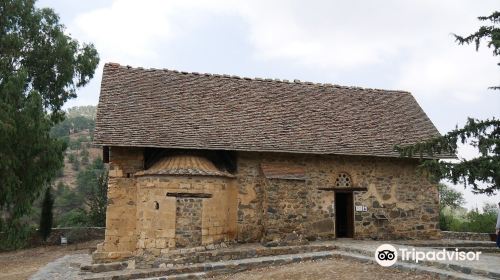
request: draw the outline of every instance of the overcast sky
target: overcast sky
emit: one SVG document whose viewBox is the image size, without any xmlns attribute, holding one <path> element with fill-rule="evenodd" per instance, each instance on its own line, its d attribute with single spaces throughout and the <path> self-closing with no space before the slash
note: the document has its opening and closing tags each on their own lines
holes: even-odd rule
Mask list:
<svg viewBox="0 0 500 280">
<path fill-rule="evenodd" d="M 442 134 L 465 122 L 467 117 L 488 118 L 500 116 L 500 93 L 488 90 L 487 86 L 500 85 L 499 57 L 493 57 L 491 50 L 484 47 L 477 53 L 473 46 L 457 46 L 451 33 L 466 35 L 475 31 L 481 25 L 476 16 L 490 15 L 494 10 L 500 10 L 499 0 L 464 1 L 460 0 L 415 0 L 411 1 L 389 0 L 320 1 L 222 0 L 207 1 L 179 0 L 170 1 L 164 0 L 88 0 L 84 1 L 42 0 L 36 4 L 40 7 L 51 7 L 59 14 L 69 33 L 79 41 L 94 43 L 101 57 L 101 63 L 92 82 L 78 92 L 78 98 L 68 102 L 66 107 L 97 104 L 103 63 L 110 62 L 148 68 L 164 68 L 188 71 L 227 74 L 254 77 L 289 79 L 375 88 L 408 90 L 412 93 Z M 466 190 L 467 207 L 481 206 L 484 201 L 499 201 L 500 195 L 490 197 L 473 195 Z M 468 148 L 459 152 L 462 157 L 473 156 Z M 456 186 L 457 190 L 464 191 L 462 186 Z"/>
</svg>

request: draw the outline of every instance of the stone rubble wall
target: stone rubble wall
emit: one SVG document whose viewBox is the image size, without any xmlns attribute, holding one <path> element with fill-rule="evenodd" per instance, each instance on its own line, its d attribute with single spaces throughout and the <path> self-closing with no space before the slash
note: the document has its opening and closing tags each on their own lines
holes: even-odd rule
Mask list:
<svg viewBox="0 0 500 280">
<path fill-rule="evenodd" d="M 52 228 L 51 232 L 49 236 L 46 241 L 43 241 L 38 231 L 35 231 L 32 236 L 28 241 L 27 247 L 32 247 L 46 245 L 61 245 L 61 237 L 63 236 L 67 238 L 68 244 L 74 244 L 93 240 L 97 240 L 104 239 L 105 233 L 105 227 L 65 227 L 63 228 Z M 0 238 L 2 238 L 2 233 L 0 233 Z"/>
<path fill-rule="evenodd" d="M 300 180 L 294 180 L 270 179 L 265 187 L 266 195 L 264 210 L 266 214 L 264 222 L 264 238 L 263 242 L 270 242 L 275 241 L 279 242 L 284 237 L 289 236 L 294 232 L 300 236 L 306 234 L 308 200 L 307 202 L 307 187 L 304 181 Z"/>
<path fill-rule="evenodd" d="M 429 181 L 427 177 L 417 170 L 418 161 L 411 159 L 376 158 L 372 157 L 304 155 L 292 154 L 239 152 L 237 180 L 239 190 L 238 201 L 238 242 L 261 242 L 269 230 L 266 225 L 279 228 L 289 227 L 298 229 L 302 227 L 307 229 L 306 238 L 312 240 L 319 238 L 333 238 L 335 234 L 334 187 L 337 176 L 342 172 L 349 173 L 354 187 L 367 188 L 367 191 L 354 191 L 354 206 L 366 206 L 367 212 L 355 212 L 354 222 L 355 238 L 360 239 L 413 239 L 440 238 L 440 232 L 438 228 L 439 211 L 437 186 Z M 266 179 L 259 168 L 261 163 L 272 164 L 273 162 L 282 165 L 302 165 L 305 170 L 305 189 L 297 192 L 294 185 L 285 183 L 293 180 L 283 180 L 279 191 L 269 191 L 268 186 L 276 185 L 272 179 Z M 306 209 L 306 219 L 293 221 L 294 216 L 288 216 L 287 212 L 268 214 L 268 210 L 262 202 L 286 200 L 289 205 L 303 205 Z M 387 216 L 387 221 L 376 219 L 375 215 Z M 294 202 L 289 201 L 294 196 Z M 305 220 L 305 224 L 299 225 Z"/>
<path fill-rule="evenodd" d="M 202 242 L 202 198 L 191 198 L 184 197 L 176 199 L 176 222 L 175 226 L 176 240 L 176 248 L 181 248 L 201 246 Z"/>
<path fill-rule="evenodd" d="M 264 210 L 265 178 L 261 175 L 259 161 L 255 159 L 249 154 L 243 153 L 239 153 L 237 163 L 236 185 L 238 189 L 237 206 L 237 227 L 237 238 L 238 242 L 259 242 L 263 236 L 264 232 L 264 223 L 263 225 Z"/>
<path fill-rule="evenodd" d="M 443 239 L 458 240 L 482 241 L 491 241 L 490 233 L 485 233 L 465 232 L 461 232 L 445 231 L 441 231 L 442 237 Z"/>
</svg>

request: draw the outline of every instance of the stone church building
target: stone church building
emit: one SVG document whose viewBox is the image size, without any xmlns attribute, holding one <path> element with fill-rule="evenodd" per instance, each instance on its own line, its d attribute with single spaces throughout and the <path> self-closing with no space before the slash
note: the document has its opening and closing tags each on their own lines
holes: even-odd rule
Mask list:
<svg viewBox="0 0 500 280">
<path fill-rule="evenodd" d="M 418 160 L 399 157 L 393 146 L 410 144 L 439 135 L 438 131 L 409 92 L 373 89 L 273 79 L 266 79 L 137 68 L 109 63 L 104 66 L 94 142 L 103 146 L 104 161 L 109 162 L 108 202 L 105 240 L 94 254 L 94 261 L 114 260 L 148 253 L 158 256 L 172 250 L 235 242 L 241 243 L 258 242 L 272 246 L 344 237 L 358 239 L 439 238 L 437 186 L 417 170 Z"/>
</svg>

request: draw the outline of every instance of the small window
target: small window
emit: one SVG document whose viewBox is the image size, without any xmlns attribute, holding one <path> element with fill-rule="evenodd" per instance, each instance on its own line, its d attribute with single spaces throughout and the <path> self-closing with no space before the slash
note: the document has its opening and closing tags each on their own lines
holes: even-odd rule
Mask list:
<svg viewBox="0 0 500 280">
<path fill-rule="evenodd" d="M 336 180 L 335 185 L 337 187 L 350 187 L 352 186 L 352 182 L 351 178 L 348 173 L 343 172 L 339 174 Z"/>
</svg>

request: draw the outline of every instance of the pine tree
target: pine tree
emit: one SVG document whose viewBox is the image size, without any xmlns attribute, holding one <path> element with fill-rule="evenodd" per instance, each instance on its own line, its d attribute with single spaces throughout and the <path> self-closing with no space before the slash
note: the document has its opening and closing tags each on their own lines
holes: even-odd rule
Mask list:
<svg viewBox="0 0 500 280">
<path fill-rule="evenodd" d="M 479 20 L 484 22 L 486 21 L 490 21 L 492 25 L 485 26 L 481 26 L 478 31 L 465 37 L 454 34 L 457 43 L 461 45 L 474 43 L 477 51 L 478 51 L 482 40 L 486 40 L 488 42 L 486 44 L 488 48 L 492 48 L 494 56 L 500 56 L 500 12 L 496 11 L 491 14 L 492 15 L 478 17 Z M 500 90 L 500 86 L 493 86 L 489 88 L 491 89 Z M 500 66 L 500 62 L 496 64 Z"/>
<path fill-rule="evenodd" d="M 457 142 L 470 144 L 478 150 L 479 156 L 469 160 L 462 159 L 458 162 L 440 161 L 436 159 L 422 160 L 422 167 L 426 169 L 435 180 L 446 179 L 450 180 L 455 184 L 462 183 L 466 186 L 471 186 L 473 192 L 491 194 L 500 189 L 500 120 L 494 117 L 486 120 L 480 120 L 469 118 L 463 128 L 457 128 L 444 135 L 410 146 L 396 147 L 402 156 L 411 157 L 419 155 L 421 159 L 426 155 L 432 158 L 438 154 L 456 155 L 458 147 Z M 476 32 L 465 37 L 454 34 L 458 45 L 474 43 L 477 51 L 482 41 L 486 41 L 486 46 L 493 49 L 493 56 L 500 56 L 500 12 L 496 11 L 489 16 L 477 18 L 481 21 L 490 21 L 491 25 L 482 27 Z M 489 89 L 500 90 L 500 86 L 494 86 Z"/>
<path fill-rule="evenodd" d="M 46 190 L 42 204 L 42 208 L 40 221 L 40 225 L 39 232 L 43 240 L 46 241 L 49 236 L 51 232 L 53 221 L 53 205 L 54 201 L 52 197 L 51 191 L 51 187 L 49 186 Z"/>
</svg>

